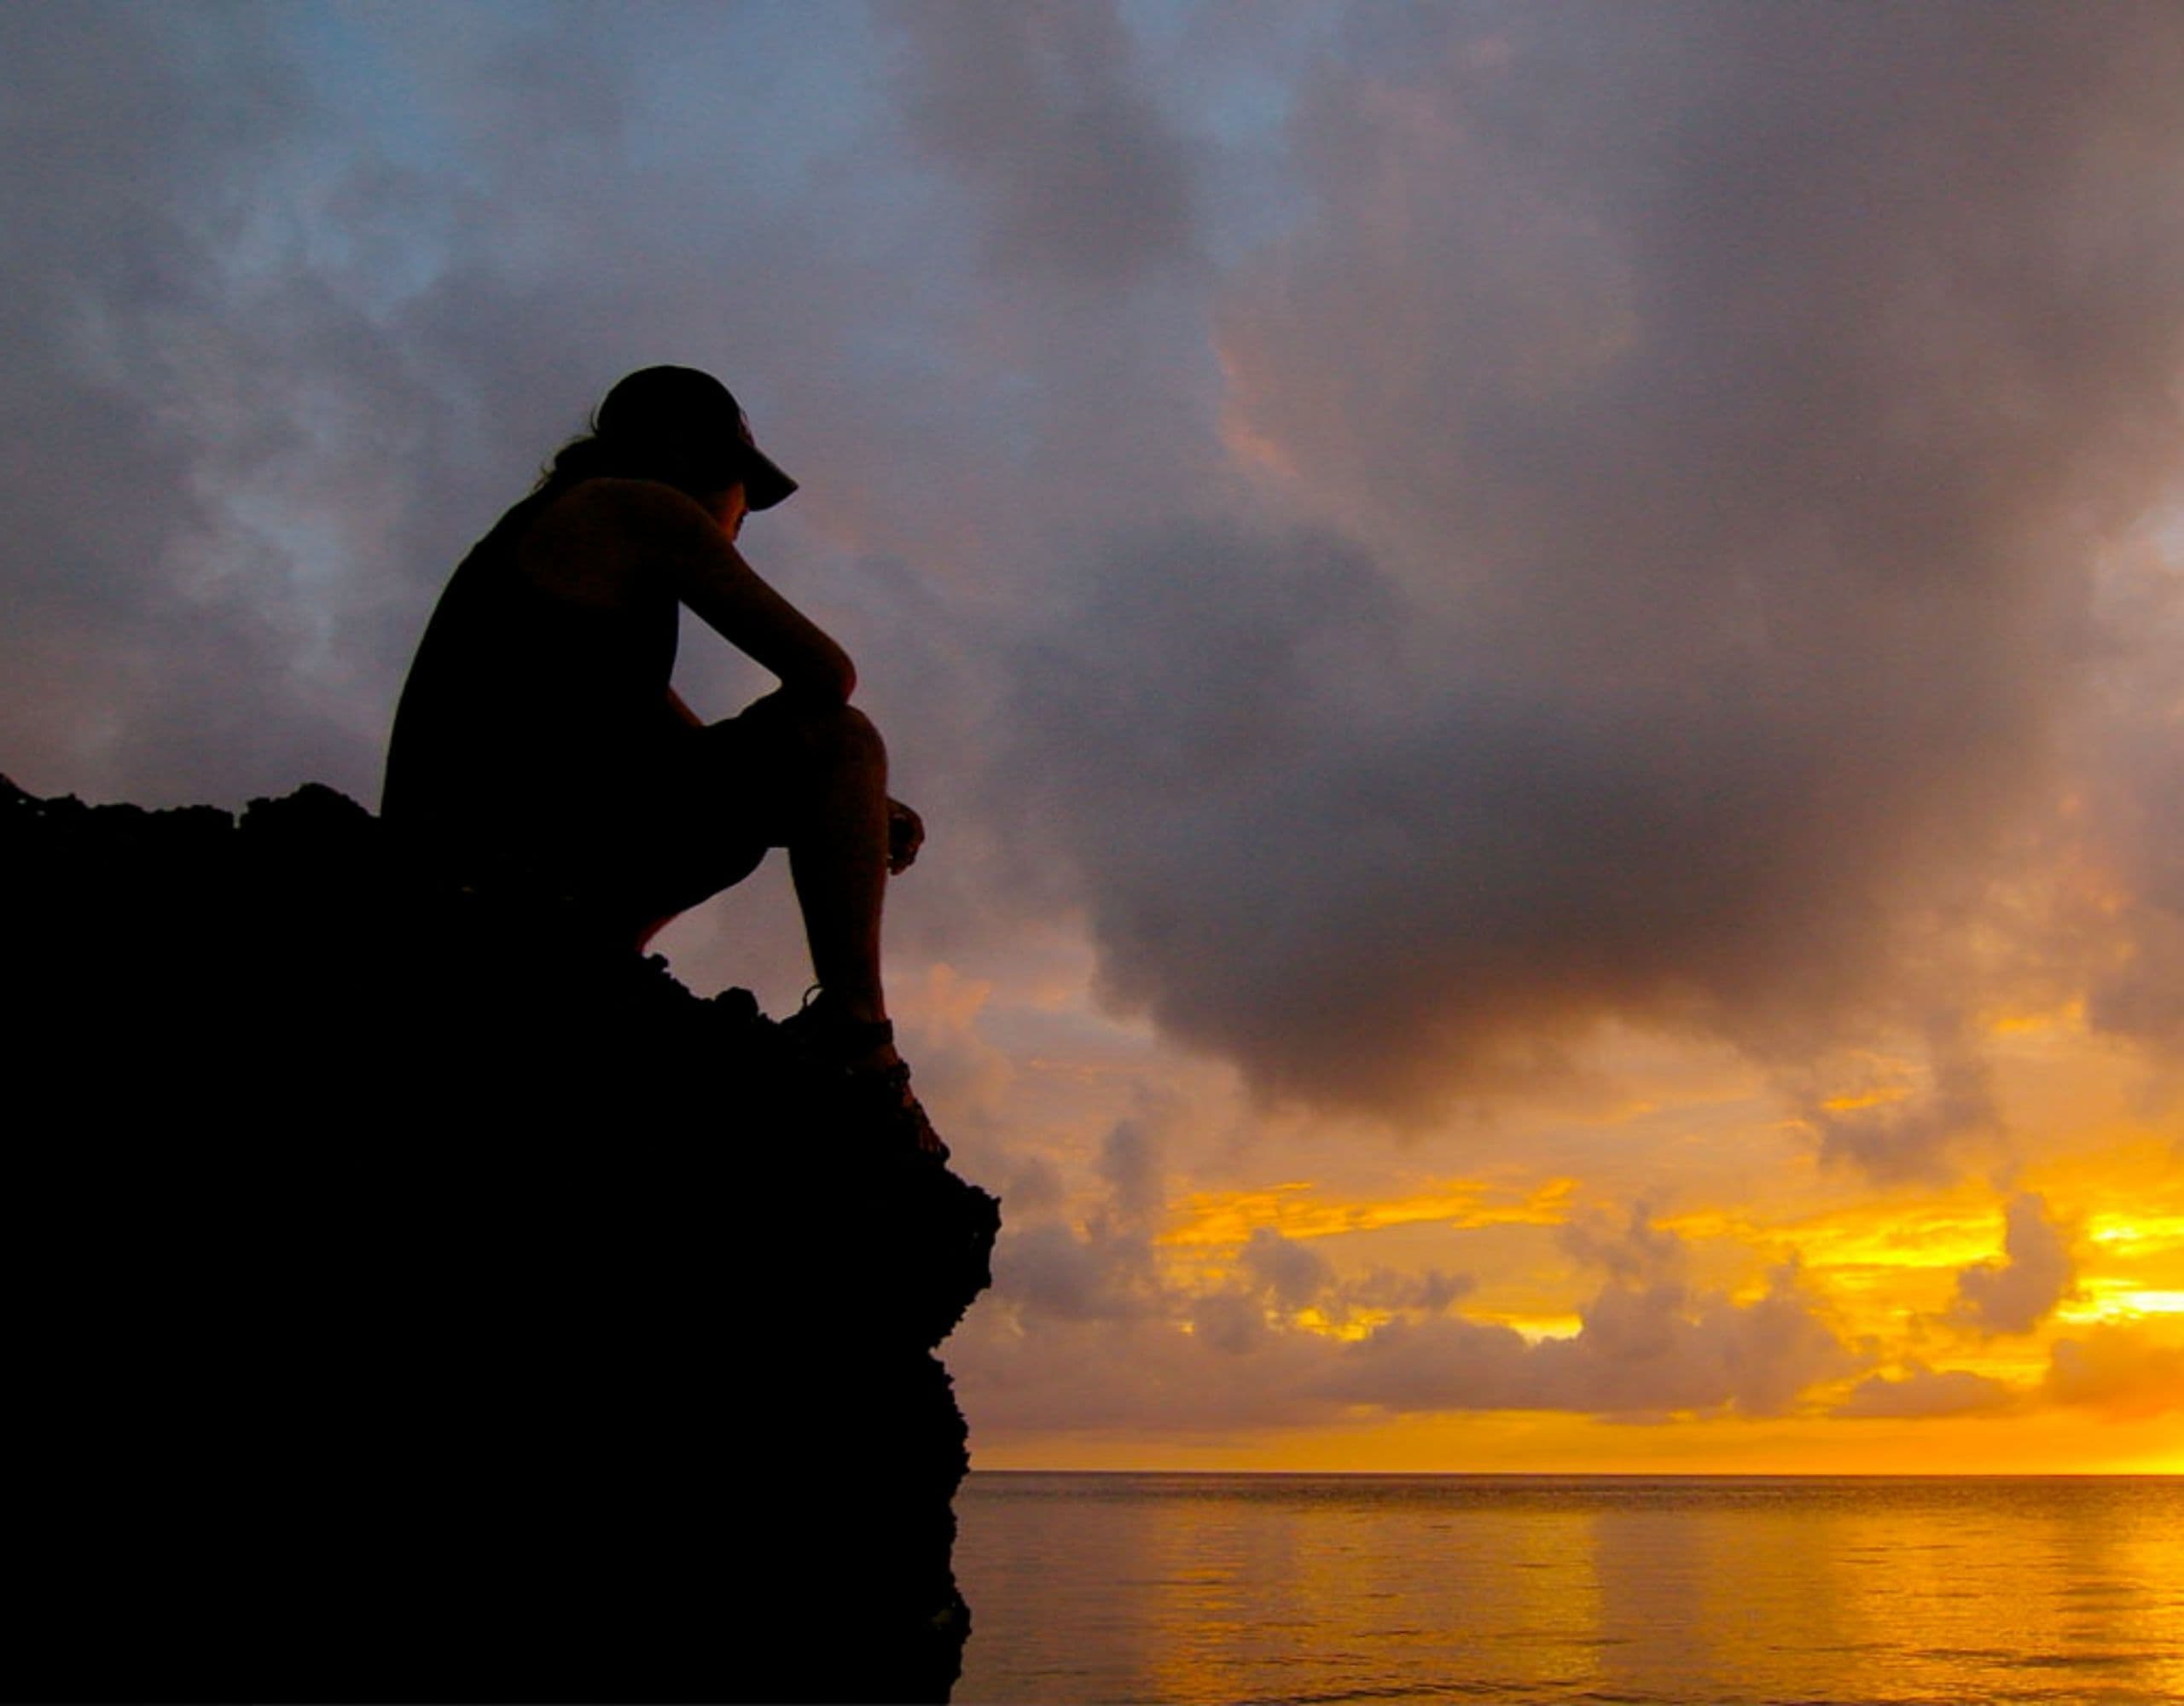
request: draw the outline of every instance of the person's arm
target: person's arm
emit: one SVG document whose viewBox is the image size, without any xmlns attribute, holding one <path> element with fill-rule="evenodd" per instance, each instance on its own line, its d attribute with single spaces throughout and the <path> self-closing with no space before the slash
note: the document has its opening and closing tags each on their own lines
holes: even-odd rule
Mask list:
<svg viewBox="0 0 2184 1706">
<path fill-rule="evenodd" d="M 595 584 L 607 583 L 598 595 L 613 597 L 613 583 L 634 584 L 639 577 L 663 577 L 677 598 L 725 639 L 777 676 L 789 696 L 844 703 L 856 688 L 856 670 L 845 650 L 752 570 L 714 519 L 696 502 L 671 488 L 648 481 L 599 479 L 563 501 L 567 512 L 554 556 L 566 559 Z"/>
<path fill-rule="evenodd" d="M 790 694 L 845 703 L 857 684 L 854 665 L 844 649 L 751 569 L 733 543 L 702 509 L 686 500 L 659 555 L 662 567 L 680 600 L 718 634 L 779 677 Z"/>
<path fill-rule="evenodd" d="M 670 489 L 642 482 L 599 481 L 591 489 L 619 510 L 620 528 L 637 543 L 642 561 L 666 574 L 677 596 L 718 633 L 781 678 L 781 688 L 745 710 L 744 717 L 765 716 L 768 700 L 784 702 L 806 696 L 845 704 L 857 683 L 854 667 L 845 651 L 752 571 L 719 525 L 699 505 Z M 915 862 L 926 838 L 922 820 L 914 809 L 891 798 L 887 803 L 887 865 L 891 874 L 899 874 Z M 678 715 L 695 725 L 702 722 L 670 688 L 669 700 Z"/>
</svg>

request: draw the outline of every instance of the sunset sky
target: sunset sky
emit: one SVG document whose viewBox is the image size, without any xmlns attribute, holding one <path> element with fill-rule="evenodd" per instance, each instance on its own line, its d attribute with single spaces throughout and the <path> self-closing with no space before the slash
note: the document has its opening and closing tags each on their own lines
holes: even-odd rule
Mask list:
<svg viewBox="0 0 2184 1706">
<path fill-rule="evenodd" d="M 890 989 L 918 1084 L 963 1174 L 1004 1198 L 996 1285 L 947 1347 L 980 1466 L 1617 1471 L 2184 1471 L 2184 17 L 2176 5 L 1547 4 L 1072 0 L 1038 3 L 105 5 L 0 6 L 0 386 L 12 432 L 0 473 L 0 769 L 36 793 L 233 806 L 319 779 L 372 804 L 402 671 L 444 576 L 621 373 L 664 361 L 717 372 L 803 491 L 746 529 L 745 554 L 851 650 L 929 845 L 890 897 Z M 779 862 L 661 938 L 681 978 L 793 1008 L 808 974 Z M 688 618 L 677 680 L 702 713 L 728 715 L 768 681 Z M 840 1258 L 824 1201 L 809 1204 L 811 1262 Z"/>
</svg>

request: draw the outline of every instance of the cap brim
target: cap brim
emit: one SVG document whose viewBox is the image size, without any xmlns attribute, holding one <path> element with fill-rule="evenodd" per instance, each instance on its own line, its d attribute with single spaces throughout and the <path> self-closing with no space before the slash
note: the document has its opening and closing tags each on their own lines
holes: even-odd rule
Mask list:
<svg viewBox="0 0 2184 1706">
<path fill-rule="evenodd" d="M 765 510 L 780 503 L 798 490 L 798 482 L 785 473 L 775 463 L 753 446 L 746 449 L 742 480 L 747 505 L 752 511 Z"/>
</svg>

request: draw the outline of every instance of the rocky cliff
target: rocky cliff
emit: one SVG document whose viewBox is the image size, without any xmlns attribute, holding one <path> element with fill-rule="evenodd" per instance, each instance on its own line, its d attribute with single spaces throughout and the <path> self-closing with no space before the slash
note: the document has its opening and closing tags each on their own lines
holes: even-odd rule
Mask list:
<svg viewBox="0 0 2184 1706">
<path fill-rule="evenodd" d="M 699 1000 L 654 962 L 582 948 L 543 917 L 411 881 L 361 807 L 319 786 L 229 815 L 38 800 L 0 786 L 12 1127 L 5 1144 L 11 1488 L 8 1545 L 37 1585 L 11 1607 L 10 1697 L 523 1700 L 944 1699 L 968 1622 L 950 1573 L 951 1495 L 966 1466 L 965 1430 L 934 1349 L 987 1280 L 996 1202 L 859 1117 L 828 1082 L 804 1070 L 744 993 Z"/>
</svg>

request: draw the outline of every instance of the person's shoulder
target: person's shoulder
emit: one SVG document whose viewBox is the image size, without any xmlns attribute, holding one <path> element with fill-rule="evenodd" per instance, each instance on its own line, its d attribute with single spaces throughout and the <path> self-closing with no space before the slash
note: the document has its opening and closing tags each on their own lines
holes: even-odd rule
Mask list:
<svg viewBox="0 0 2184 1706">
<path fill-rule="evenodd" d="M 705 510 L 684 493 L 664 484 L 644 479 L 601 476 L 580 481 L 553 501 L 542 516 L 578 525 L 606 525 L 671 533 L 712 525 Z"/>
<path fill-rule="evenodd" d="M 549 499 L 523 532 L 517 553 L 518 571 L 536 586 L 558 597 L 586 605 L 615 606 L 671 584 L 672 565 L 717 544 L 717 528 L 703 509 L 682 492 L 656 482 L 601 477 L 584 481 L 557 495 L 540 494 Z"/>
</svg>

